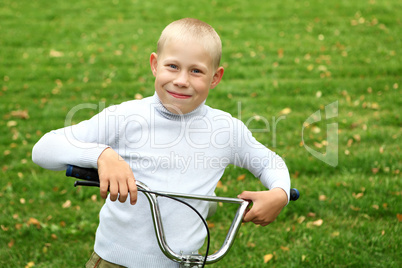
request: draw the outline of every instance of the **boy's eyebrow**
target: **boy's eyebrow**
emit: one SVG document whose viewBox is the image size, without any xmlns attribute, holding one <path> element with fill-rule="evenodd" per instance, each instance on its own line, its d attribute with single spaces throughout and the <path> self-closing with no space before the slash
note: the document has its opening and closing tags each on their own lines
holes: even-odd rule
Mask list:
<svg viewBox="0 0 402 268">
<path fill-rule="evenodd" d="M 165 58 L 161 61 L 165 64 L 170 62 L 173 63 L 180 63 L 179 60 L 176 59 L 172 57 L 169 57 Z M 202 63 L 196 63 L 194 64 L 190 64 L 191 67 L 194 67 L 202 69 L 206 69 L 206 70 L 208 69 L 207 65 L 206 65 Z"/>
</svg>

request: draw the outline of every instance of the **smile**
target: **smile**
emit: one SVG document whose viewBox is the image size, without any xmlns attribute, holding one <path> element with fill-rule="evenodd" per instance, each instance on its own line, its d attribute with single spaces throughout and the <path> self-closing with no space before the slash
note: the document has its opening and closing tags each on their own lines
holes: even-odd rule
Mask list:
<svg viewBox="0 0 402 268">
<path fill-rule="evenodd" d="M 175 98 L 182 99 L 187 99 L 191 97 L 191 95 L 180 94 L 178 93 L 172 92 L 167 90 L 168 93 Z"/>
</svg>

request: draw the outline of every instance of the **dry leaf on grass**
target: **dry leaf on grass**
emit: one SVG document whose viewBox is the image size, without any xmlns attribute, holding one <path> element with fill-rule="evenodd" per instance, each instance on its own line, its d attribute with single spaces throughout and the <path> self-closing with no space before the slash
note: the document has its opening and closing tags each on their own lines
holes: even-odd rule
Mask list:
<svg viewBox="0 0 402 268">
<path fill-rule="evenodd" d="M 378 168 L 372 168 L 372 173 L 374 174 L 378 173 L 380 169 Z"/>
<path fill-rule="evenodd" d="M 268 254 L 264 256 L 264 263 L 268 263 L 273 257 L 273 254 Z"/>
<path fill-rule="evenodd" d="M 361 136 L 358 134 L 354 134 L 356 135 L 353 135 L 354 140 L 358 142 L 362 141 L 361 140 Z"/>
<path fill-rule="evenodd" d="M 35 265 L 35 264 L 32 260 L 30 263 L 29 261 L 25 267 L 26 268 L 34 267 Z"/>
<path fill-rule="evenodd" d="M 34 225 L 39 229 L 41 226 L 40 222 L 36 219 L 31 217 L 27 222 L 27 224 L 28 226 L 33 225 Z"/>
<path fill-rule="evenodd" d="M 55 58 L 59 57 L 63 57 L 64 55 L 64 53 L 59 51 L 57 51 L 53 49 L 51 49 L 49 53 L 49 56 L 52 57 L 57 57 Z"/>
<path fill-rule="evenodd" d="M 247 242 L 247 247 L 252 248 L 256 247 L 256 244 L 250 241 Z"/>
<path fill-rule="evenodd" d="M 304 220 L 307 218 L 304 216 L 300 216 L 297 220 L 297 221 L 300 225 L 303 221 L 304 223 Z"/>
<path fill-rule="evenodd" d="M 282 115 L 286 115 L 290 114 L 292 110 L 288 107 L 286 108 L 285 108 L 282 110 L 281 110 L 279 114 Z"/>
<path fill-rule="evenodd" d="M 313 225 L 317 226 L 321 226 L 323 224 L 323 220 L 321 219 L 318 220 L 313 222 Z"/>
<path fill-rule="evenodd" d="M 11 118 L 24 119 L 29 119 L 29 117 L 28 110 L 15 110 L 10 112 L 5 115 L 4 116 L 3 118 L 7 120 Z M 16 122 L 14 121 L 9 121 L 12 122 Z M 15 123 L 11 123 L 9 124 L 13 124 Z"/>
<path fill-rule="evenodd" d="M 313 226 L 317 226 L 318 227 L 322 225 L 323 224 L 323 220 L 322 219 L 318 219 L 318 220 L 312 222 L 308 222 L 307 225 L 308 229 L 309 228 Z"/>
<path fill-rule="evenodd" d="M 339 231 L 334 231 L 336 232 L 331 233 L 331 237 L 337 237 L 341 234 L 340 233 Z"/>
<path fill-rule="evenodd" d="M 12 240 L 8 243 L 8 247 L 11 248 L 14 246 L 15 242 L 15 240 L 14 239 L 10 239 Z"/>
<path fill-rule="evenodd" d="M 359 199 L 363 197 L 364 193 L 356 193 L 358 194 L 354 193 L 352 194 L 355 199 Z"/>
<path fill-rule="evenodd" d="M 360 211 L 360 208 L 358 207 L 356 207 L 352 205 L 350 205 L 350 209 L 352 209 L 354 211 Z"/>
<path fill-rule="evenodd" d="M 72 204 L 70 200 L 67 200 L 62 206 L 63 208 L 67 208 L 71 207 L 71 203 Z"/>
<path fill-rule="evenodd" d="M 222 181 L 218 181 L 217 186 L 216 187 L 223 190 L 225 192 L 227 192 L 227 186 L 222 183 Z"/>
<path fill-rule="evenodd" d="M 13 120 L 7 122 L 7 127 L 13 127 L 17 126 L 17 122 Z"/>
<path fill-rule="evenodd" d="M 11 113 L 9 115 L 14 118 L 25 119 L 29 119 L 29 115 L 27 110 L 17 110 L 15 111 L 11 111 Z"/>
<path fill-rule="evenodd" d="M 324 146 L 320 143 L 316 142 L 314 142 L 314 146 L 318 148 L 322 148 Z"/>
<path fill-rule="evenodd" d="M 243 175 L 239 175 L 237 178 L 237 181 L 241 181 L 245 179 L 246 175 L 245 174 L 241 174 Z"/>
</svg>

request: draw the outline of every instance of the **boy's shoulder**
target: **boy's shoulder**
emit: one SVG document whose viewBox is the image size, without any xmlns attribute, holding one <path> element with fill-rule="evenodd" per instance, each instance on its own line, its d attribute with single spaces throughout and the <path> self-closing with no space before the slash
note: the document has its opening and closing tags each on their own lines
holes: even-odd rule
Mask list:
<svg viewBox="0 0 402 268">
<path fill-rule="evenodd" d="M 213 108 L 207 105 L 205 105 L 207 109 L 207 113 L 209 117 L 216 118 L 227 118 L 234 121 L 240 121 L 240 120 L 233 116 L 229 113 L 225 111 L 215 108 Z"/>
<path fill-rule="evenodd" d="M 128 107 L 137 106 L 144 106 L 149 105 L 155 103 L 155 97 L 153 96 L 149 96 L 141 99 L 135 99 L 122 102 L 120 105 L 125 106 L 130 106 Z"/>
<path fill-rule="evenodd" d="M 222 126 L 222 122 L 223 124 L 224 125 L 234 125 L 241 126 L 245 124 L 239 119 L 227 112 L 219 109 L 213 108 L 207 105 L 205 105 L 207 108 L 207 112 L 206 114 L 208 119 L 212 121 L 217 123 L 217 124 Z"/>
<path fill-rule="evenodd" d="M 144 112 L 147 110 L 145 108 L 150 106 L 154 101 L 152 96 L 137 100 L 139 99 L 137 99 L 125 101 L 119 104 L 112 105 L 107 108 L 109 112 L 126 113 L 131 113 L 136 110 L 138 110 Z"/>
</svg>

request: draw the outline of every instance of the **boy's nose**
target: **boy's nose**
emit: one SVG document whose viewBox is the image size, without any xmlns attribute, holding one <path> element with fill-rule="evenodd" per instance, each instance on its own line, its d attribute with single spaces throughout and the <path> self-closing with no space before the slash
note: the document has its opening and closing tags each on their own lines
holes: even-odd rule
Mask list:
<svg viewBox="0 0 402 268">
<path fill-rule="evenodd" d="M 177 76 L 174 80 L 173 82 L 176 86 L 181 87 L 187 87 L 189 86 L 188 73 L 185 71 L 180 71 Z"/>
</svg>

